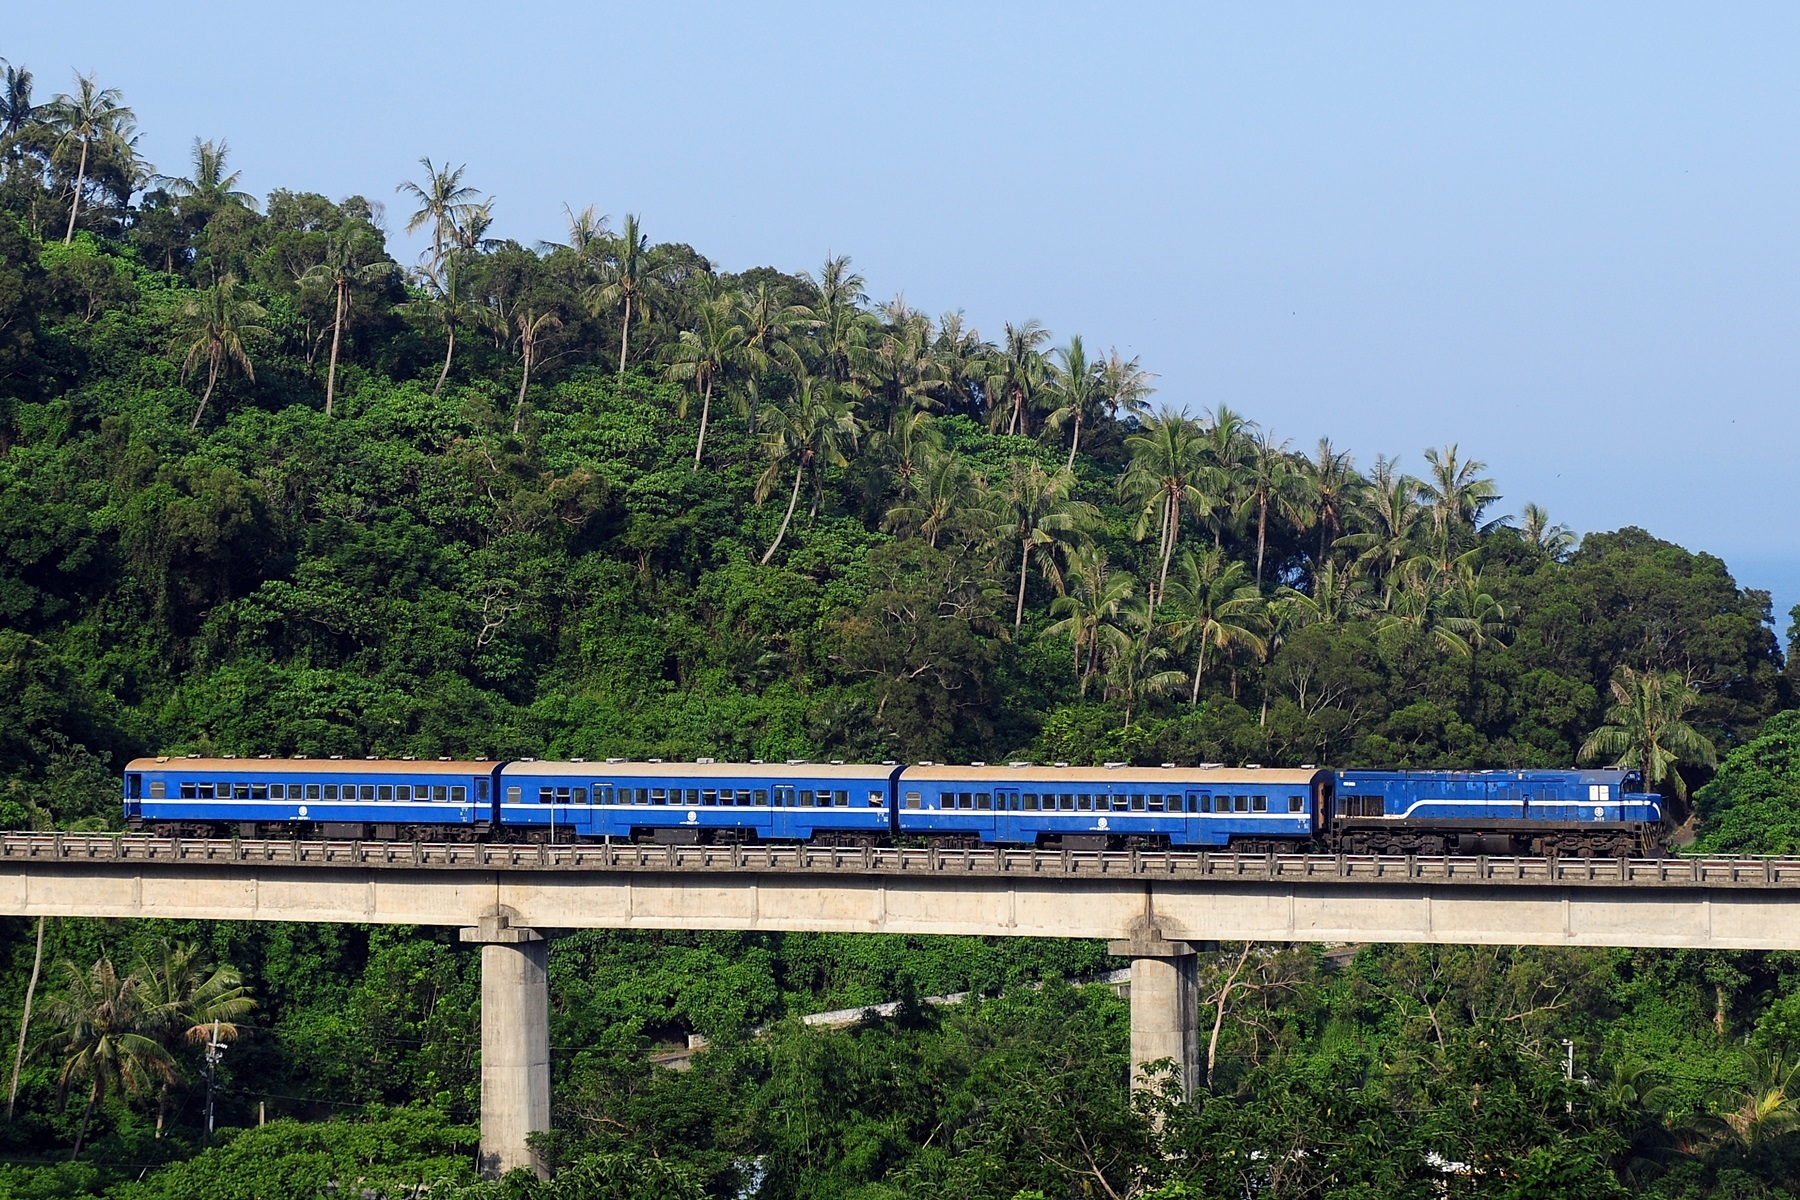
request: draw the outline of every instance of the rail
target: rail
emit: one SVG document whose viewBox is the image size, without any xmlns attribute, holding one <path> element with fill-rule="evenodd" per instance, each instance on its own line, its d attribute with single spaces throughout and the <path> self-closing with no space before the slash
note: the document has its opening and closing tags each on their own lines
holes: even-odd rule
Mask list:
<svg viewBox="0 0 1800 1200">
<path fill-rule="evenodd" d="M 1639 886 L 1659 888 L 1800 888 L 1800 857 L 1557 858 L 1482 856 L 1391 856 L 1144 850 L 1105 851 L 1036 849 L 782 845 L 531 844 L 290 839 L 198 839 L 129 834 L 0 833 L 0 864 L 253 865 L 391 870 L 570 871 L 605 873 L 709 873 L 1038 878 L 1081 880 L 1149 878 L 1222 884 L 1288 882 L 1534 886 Z"/>
</svg>

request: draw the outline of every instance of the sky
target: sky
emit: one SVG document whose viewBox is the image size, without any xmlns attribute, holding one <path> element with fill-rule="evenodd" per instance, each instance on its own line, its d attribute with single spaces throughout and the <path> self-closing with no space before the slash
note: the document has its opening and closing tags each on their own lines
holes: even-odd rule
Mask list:
<svg viewBox="0 0 1800 1200">
<path fill-rule="evenodd" d="M 1800 6 L 1789 4 L 975 4 L 355 4 L 315 0 L 305 5 L 96 3 L 76 22 L 54 6 L 22 6 L 0 22 L 0 56 L 35 70 L 42 99 L 91 70 L 135 108 L 151 162 L 182 175 L 193 137 L 227 138 L 248 191 L 284 187 L 385 200 L 399 255 L 415 253 L 394 188 L 424 157 L 468 165 L 467 179 L 497 197 L 496 233 L 530 243 L 561 236 L 564 204 L 639 215 L 651 237 L 689 243 L 723 268 L 816 269 L 829 253 L 850 254 L 877 300 L 898 294 L 930 312 L 958 309 L 987 336 L 1027 317 L 1138 357 L 1159 376 L 1155 401 L 1197 413 L 1225 403 L 1304 449 L 1326 434 L 1366 466 L 1381 452 L 1423 471 L 1422 449 L 1451 442 L 1488 465 L 1510 512 L 1533 500 L 1580 533 L 1632 525 L 1725 559 L 1741 583 L 1773 591 L 1780 631 L 1800 596 L 1800 523 L 1793 520 L 1800 312 Z"/>
</svg>

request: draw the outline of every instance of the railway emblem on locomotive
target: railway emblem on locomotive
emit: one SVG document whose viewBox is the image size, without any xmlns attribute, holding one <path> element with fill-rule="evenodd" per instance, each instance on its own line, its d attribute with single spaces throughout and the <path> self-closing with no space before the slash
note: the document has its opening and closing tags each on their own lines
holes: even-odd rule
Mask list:
<svg viewBox="0 0 1800 1200">
<path fill-rule="evenodd" d="M 686 815 L 686 821 L 689 823 L 695 823 L 697 820 L 697 812 L 691 809 Z"/>
<path fill-rule="evenodd" d="M 1108 818 L 1104 817 L 1099 817 L 1097 823 L 1097 828 L 1104 830 L 1108 828 Z"/>
</svg>

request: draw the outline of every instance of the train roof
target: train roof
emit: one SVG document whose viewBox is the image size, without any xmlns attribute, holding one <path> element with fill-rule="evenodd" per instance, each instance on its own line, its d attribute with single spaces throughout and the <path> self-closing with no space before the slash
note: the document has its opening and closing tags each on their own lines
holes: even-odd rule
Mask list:
<svg viewBox="0 0 1800 1200">
<path fill-rule="evenodd" d="M 132 760 L 125 769 L 130 772 L 163 772 L 281 774 L 332 774 L 483 775 L 491 773 L 498 763 L 486 760 L 420 760 L 313 758 L 272 758 L 160 756 Z"/>
<path fill-rule="evenodd" d="M 1307 786 L 1332 774 L 1327 770 L 1248 767 L 1109 767 L 1014 765 L 959 766 L 935 764 L 908 766 L 902 776 L 902 782 L 924 781 L 929 782 L 972 781 L 999 785 L 1008 784 L 1048 786 L 1113 785 L 1190 787 L 1255 785 L 1270 786 Z"/>
<path fill-rule="evenodd" d="M 806 762 L 778 763 L 606 761 L 582 762 L 558 760 L 511 760 L 506 765 L 505 775 L 571 777 L 591 779 L 666 778 L 713 780 L 724 778 L 781 781 L 804 779 L 886 781 L 899 765 Z"/>
<path fill-rule="evenodd" d="M 1561 769 L 1557 768 L 1458 770 L 1406 769 L 1346 769 L 1338 771 L 1339 779 L 1349 781 L 1430 781 L 1465 780 L 1487 782 L 1535 782 L 1573 778 L 1595 781 L 1619 781 L 1627 772 L 1622 767 Z"/>
</svg>

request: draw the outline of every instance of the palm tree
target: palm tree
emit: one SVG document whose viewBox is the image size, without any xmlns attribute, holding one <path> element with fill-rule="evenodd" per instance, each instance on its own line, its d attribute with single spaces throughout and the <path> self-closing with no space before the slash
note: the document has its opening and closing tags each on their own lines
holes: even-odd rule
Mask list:
<svg viewBox="0 0 1800 1200">
<path fill-rule="evenodd" d="M 1228 561 L 1215 549 L 1198 558 L 1190 551 L 1183 554 L 1167 587 L 1166 601 L 1174 605 L 1181 615 L 1166 625 L 1178 644 L 1194 647 L 1196 656 L 1189 704 L 1197 705 L 1209 650 L 1224 654 L 1240 648 L 1260 653 L 1265 641 L 1256 631 L 1261 624 L 1264 602 L 1258 588 L 1244 577 L 1244 564 L 1234 560 Z"/>
<path fill-rule="evenodd" d="M 14 67 L 9 64 L 0 73 L 0 155 L 10 164 L 17 146 L 44 115 L 43 110 L 32 101 L 33 75 L 27 67 Z"/>
<path fill-rule="evenodd" d="M 819 302 L 813 307 L 814 317 L 812 323 L 825 373 L 834 383 L 843 384 L 850 380 L 855 363 L 864 349 L 866 323 L 860 306 L 866 301 L 864 277 L 851 270 L 849 256 L 828 256 L 816 280 L 809 272 L 801 275 L 818 290 Z"/>
<path fill-rule="evenodd" d="M 1747 1082 L 1735 1090 L 1721 1091 L 1714 1102 L 1726 1110 L 1710 1123 L 1746 1152 L 1754 1152 L 1800 1125 L 1800 1061 L 1792 1061 L 1776 1051 L 1750 1048 L 1743 1052 Z"/>
<path fill-rule="evenodd" d="M 1686 800 L 1686 784 L 1676 765 L 1684 762 L 1709 767 L 1716 765 L 1716 750 L 1708 739 L 1684 719 L 1699 697 L 1677 671 L 1638 670 L 1620 665 L 1609 683 L 1613 701 L 1604 714 L 1604 724 L 1585 741 L 1579 753 L 1583 761 L 1611 760 L 1612 765 L 1639 770 L 1652 788 L 1668 780 L 1677 798 Z"/>
<path fill-rule="evenodd" d="M 513 340 L 522 358 L 521 382 L 515 404 L 515 416 L 511 432 L 516 436 L 521 432 L 525 400 L 532 370 L 544 343 L 551 334 L 563 324 L 555 311 L 539 311 L 530 306 L 515 314 L 516 334 Z"/>
<path fill-rule="evenodd" d="M 91 1082 L 71 1161 L 79 1156 L 94 1110 L 110 1088 L 121 1087 L 132 1097 L 171 1077 L 172 1063 L 166 1050 L 145 1031 L 152 1027 L 152 1018 L 136 976 L 120 976 L 109 959 L 103 956 L 85 973 L 66 961 L 61 964 L 65 980 L 64 992 L 50 1001 L 46 1012 L 63 1040 L 64 1064 L 59 1076 L 58 1103 L 65 1099 L 71 1084 L 84 1079 Z"/>
<path fill-rule="evenodd" d="M 1242 477 L 1243 508 L 1256 514 L 1256 561 L 1254 581 L 1258 588 L 1262 586 L 1269 519 L 1272 514 L 1298 524 L 1305 520 L 1305 481 L 1294 469 L 1285 440 L 1276 444 L 1272 435 L 1260 433 L 1252 437 Z"/>
<path fill-rule="evenodd" d="M 1330 547 L 1343 535 L 1348 514 L 1360 496 L 1363 484 L 1355 469 L 1351 453 L 1335 451 L 1329 438 L 1321 437 L 1313 458 L 1299 460 L 1295 467 L 1306 488 L 1306 502 L 1319 536 L 1318 549 L 1314 559 L 1313 581 L 1316 591 L 1321 572 L 1325 569 Z"/>
<path fill-rule="evenodd" d="M 1171 652 L 1162 640 L 1163 630 L 1151 621 L 1147 607 L 1139 602 L 1125 605 L 1121 615 L 1126 628 L 1122 639 L 1114 642 L 1107 677 L 1108 695 L 1124 702 L 1124 727 L 1129 730 L 1135 708 L 1152 697 L 1173 690 L 1186 681 L 1186 673 L 1161 667 Z"/>
<path fill-rule="evenodd" d="M 1444 573 L 1430 559 L 1413 559 L 1404 563 L 1390 575 L 1386 583 L 1385 603 L 1375 626 L 1377 633 L 1399 630 L 1409 630 L 1429 635 L 1441 651 L 1471 657 L 1475 651 L 1468 638 L 1475 622 L 1452 611 L 1449 587 Z M 1492 603 L 1492 598 L 1483 594 L 1475 599 Z"/>
<path fill-rule="evenodd" d="M 1426 515 L 1418 500 L 1420 485 L 1418 481 L 1397 471 L 1397 461 L 1378 455 L 1362 504 L 1354 512 L 1360 531 L 1341 537 L 1337 544 L 1360 552 L 1357 562 L 1366 573 L 1383 581 L 1384 603 L 1391 601 L 1399 566 L 1413 554 L 1417 535 Z"/>
<path fill-rule="evenodd" d="M 744 332 L 742 363 L 748 378 L 748 425 L 752 435 L 758 431 L 758 410 L 762 375 L 774 369 L 784 370 L 798 378 L 806 372 L 796 344 L 815 315 L 805 305 L 789 304 L 765 280 L 753 290 L 740 293 L 736 299 L 736 320 Z"/>
<path fill-rule="evenodd" d="M 452 168 L 446 163 L 441 167 L 435 166 L 427 156 L 418 160 L 425 172 L 424 182 L 405 181 L 395 187 L 398 193 L 411 196 L 418 202 L 418 208 L 409 218 L 405 228 L 409 235 L 428 224 L 432 226 L 432 268 L 436 268 L 443 260 L 446 243 L 452 239 L 454 232 L 473 209 L 478 190 L 462 183 L 466 164 Z"/>
<path fill-rule="evenodd" d="M 970 471 L 955 453 L 938 450 L 925 454 L 921 468 L 913 472 L 905 483 L 901 500 L 887 511 L 885 524 L 892 531 L 913 531 L 935 549 L 940 534 L 959 525 L 966 517 L 973 499 L 973 483 Z"/>
<path fill-rule="evenodd" d="M 1564 524 L 1552 522 L 1546 509 L 1535 503 L 1527 503 L 1520 512 L 1518 532 L 1522 540 L 1538 548 L 1553 559 L 1560 561 L 1574 546 L 1578 540 L 1575 534 Z"/>
<path fill-rule="evenodd" d="M 1478 460 L 1459 460 L 1457 445 L 1451 444 L 1440 450 L 1426 449 L 1425 457 L 1430 468 L 1430 478 L 1419 484 L 1418 493 L 1430 508 L 1434 533 L 1438 541 L 1440 567 L 1447 572 L 1452 549 L 1464 534 L 1480 526 L 1484 509 L 1500 498 L 1493 480 L 1478 477 L 1487 464 Z"/>
<path fill-rule="evenodd" d="M 1121 481 L 1121 492 L 1141 506 L 1134 536 L 1141 540 L 1154 513 L 1159 531 L 1158 559 L 1161 563 L 1156 586 L 1147 600 L 1152 617 L 1167 581 L 1170 562 L 1179 540 L 1181 508 L 1201 506 L 1206 498 L 1201 485 L 1207 466 L 1198 428 L 1181 413 L 1166 408 L 1156 417 L 1144 423 L 1140 432 L 1128 436 L 1125 444 L 1133 457 Z"/>
<path fill-rule="evenodd" d="M 710 405 L 714 390 L 741 357 L 746 343 L 744 329 L 733 320 L 734 306 L 728 297 L 713 297 L 702 301 L 699 307 L 697 328 L 682 331 L 672 350 L 667 375 L 671 380 L 690 383 L 701 393 L 702 409 L 693 465 L 695 472 L 700 467 L 710 416 Z M 686 396 L 685 392 L 678 416 L 686 417 Z"/>
<path fill-rule="evenodd" d="M 20 1076 L 31 1020 L 33 1004 L 41 969 L 46 923 L 46 917 L 40 916 L 37 921 L 34 957 L 25 993 L 9 1093 L 7 1116 L 9 1121 L 13 1118 Z"/>
<path fill-rule="evenodd" d="M 1107 399 L 1106 380 L 1102 365 L 1088 360 L 1080 335 L 1073 335 L 1066 346 L 1055 350 L 1050 370 L 1051 387 L 1059 404 L 1047 421 L 1048 428 L 1059 429 L 1065 424 L 1072 425 L 1071 445 L 1065 469 L 1072 471 L 1084 423 L 1091 414 L 1097 414 L 1102 403 Z"/>
<path fill-rule="evenodd" d="M 235 1021 L 251 1012 L 256 1005 L 236 967 L 209 964 L 198 946 L 162 939 L 155 948 L 154 956 L 140 959 L 133 973 L 146 1008 L 145 1029 L 171 1052 L 182 1043 L 204 1044 L 210 1041 L 231 1042 L 240 1033 Z M 173 1071 L 164 1081 L 159 1100 L 156 1135 L 160 1139 L 175 1081 Z"/>
<path fill-rule="evenodd" d="M 793 398 L 783 406 L 769 409 L 768 427 L 762 438 L 769 464 L 758 481 L 755 491 L 756 502 L 762 504 L 791 464 L 795 472 L 789 502 L 777 535 L 760 561 L 767 565 L 783 540 L 795 510 L 803 481 L 826 465 L 842 466 L 848 462 L 846 447 L 854 448 L 859 427 L 847 404 L 837 394 L 837 389 L 827 381 L 802 375 Z"/>
<path fill-rule="evenodd" d="M 652 301 L 660 295 L 660 277 L 663 267 L 661 255 L 654 251 L 641 229 L 638 215 L 627 213 L 619 234 L 610 244 L 611 253 L 602 267 L 602 280 L 590 291 L 590 303 L 596 312 L 623 306 L 618 373 L 623 374 L 628 360 L 631 323 L 635 317 L 640 323 L 650 318 Z"/>
<path fill-rule="evenodd" d="M 446 352 L 432 394 L 440 395 L 451 367 L 459 328 L 478 323 L 480 316 L 480 307 L 465 299 L 462 289 L 463 266 L 468 252 L 454 247 L 434 265 L 427 265 L 417 269 L 417 276 L 424 289 L 424 294 L 402 306 L 405 311 L 424 320 L 440 323 L 446 335 Z"/>
<path fill-rule="evenodd" d="M 1016 326 L 1009 322 L 1004 327 L 1004 344 L 983 387 L 995 399 L 990 402 L 989 420 L 997 429 L 1000 414 L 1007 414 L 1007 433 L 1030 436 L 1032 432 L 1030 424 L 1040 393 L 1044 388 L 1049 369 L 1040 348 L 1050 340 L 1050 332 L 1035 318 Z"/>
<path fill-rule="evenodd" d="M 242 172 L 226 172 L 230 145 L 225 141 L 204 141 L 196 136 L 192 148 L 192 177 L 167 180 L 174 195 L 198 201 L 204 208 L 213 209 L 235 206 L 255 212 L 260 205 L 251 193 L 235 190 Z"/>
<path fill-rule="evenodd" d="M 1019 579 L 1015 612 L 1015 631 L 1022 626 L 1027 577 L 1034 559 L 1041 563 L 1041 572 L 1060 590 L 1062 575 L 1055 555 L 1077 541 L 1099 517 L 1093 505 L 1070 498 L 1076 482 L 1073 473 L 1066 468 L 1053 474 L 1034 461 L 1014 459 L 1005 485 L 993 494 L 996 540 L 1016 546 L 1020 551 Z"/>
<path fill-rule="evenodd" d="M 1512 611 L 1487 591 L 1480 572 L 1466 563 L 1459 562 L 1446 591 L 1449 612 L 1462 623 L 1460 632 L 1472 655 L 1492 643 L 1504 648 L 1504 642 L 1500 640 L 1512 619 Z"/>
<path fill-rule="evenodd" d="M 108 150 L 124 150 L 130 148 L 129 134 L 135 123 L 135 114 L 121 103 L 123 94 L 117 89 L 100 89 L 92 73 L 86 76 L 76 75 L 76 93 L 58 95 L 48 106 L 48 121 L 58 136 L 57 147 L 79 144 L 79 163 L 71 196 L 71 203 L 64 244 L 71 243 L 85 186 L 90 152 L 96 146 Z"/>
<path fill-rule="evenodd" d="M 494 221 L 494 200 L 489 198 L 465 206 L 458 221 L 454 222 L 448 231 L 450 238 L 456 247 L 466 252 L 473 253 L 490 250 L 500 243 L 486 236 Z"/>
<path fill-rule="evenodd" d="M 1142 368 L 1137 356 L 1125 360 L 1115 348 L 1111 348 L 1099 367 L 1102 384 L 1102 397 L 1109 417 L 1117 421 L 1122 413 L 1131 417 L 1140 417 L 1148 411 L 1148 397 L 1158 390 L 1150 384 L 1158 375 Z"/>
<path fill-rule="evenodd" d="M 327 240 L 324 258 L 301 274 L 299 283 L 324 285 L 332 292 L 335 304 L 325 414 L 331 416 L 334 408 L 335 379 L 340 353 L 341 335 L 350 317 L 352 292 L 358 287 L 375 282 L 391 274 L 391 265 L 385 261 L 364 262 L 371 230 L 359 221 L 346 221 Z"/>
<path fill-rule="evenodd" d="M 1112 658 L 1132 639 L 1118 623 L 1122 610 L 1135 595 L 1136 581 L 1126 572 L 1112 570 L 1104 550 L 1091 546 L 1078 549 L 1071 557 L 1069 591 L 1052 602 L 1051 615 L 1063 618 L 1042 630 L 1045 638 L 1068 636 L 1073 644 L 1074 668 L 1080 680 L 1081 695 L 1085 697 L 1089 681 L 1098 671 L 1103 657 Z"/>
<path fill-rule="evenodd" d="M 1201 521 L 1212 530 L 1215 549 L 1222 548 L 1226 522 L 1221 515 L 1230 513 L 1241 493 L 1251 439 L 1256 424 L 1222 403 L 1209 414 L 1203 430 L 1203 447 L 1210 468 L 1208 490 L 1201 508 Z"/>
<path fill-rule="evenodd" d="M 227 272 L 211 287 L 184 300 L 177 324 L 176 348 L 185 347 L 181 376 L 183 384 L 203 359 L 207 365 L 207 383 L 190 423 L 190 429 L 197 429 L 218 379 L 236 363 L 254 384 L 254 369 L 244 341 L 268 334 L 268 330 L 255 323 L 267 315 L 261 306 L 240 293 L 237 277 Z"/>
</svg>

